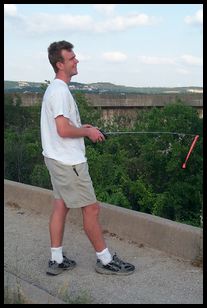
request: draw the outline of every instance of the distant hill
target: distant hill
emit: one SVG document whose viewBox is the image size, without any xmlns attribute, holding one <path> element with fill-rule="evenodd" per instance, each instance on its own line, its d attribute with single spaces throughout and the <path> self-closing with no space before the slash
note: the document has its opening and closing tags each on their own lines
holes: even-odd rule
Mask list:
<svg viewBox="0 0 207 308">
<path fill-rule="evenodd" d="M 132 87 L 120 85 L 116 85 L 108 82 L 100 82 L 87 84 L 75 82 L 70 82 L 69 87 L 71 91 L 80 91 L 88 93 L 116 93 L 123 94 L 127 93 L 148 94 L 155 94 L 186 93 L 192 92 L 196 93 L 203 93 L 203 87 Z M 45 86 L 48 84 L 43 82 L 15 81 L 10 81 L 4 80 L 4 93 L 29 93 L 27 92 L 43 93 L 45 90 Z"/>
</svg>

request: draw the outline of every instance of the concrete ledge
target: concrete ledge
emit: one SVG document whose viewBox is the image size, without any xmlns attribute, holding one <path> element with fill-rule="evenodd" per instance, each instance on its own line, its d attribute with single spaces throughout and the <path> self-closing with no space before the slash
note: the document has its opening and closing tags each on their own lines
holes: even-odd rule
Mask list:
<svg viewBox="0 0 207 308">
<path fill-rule="evenodd" d="M 112 233 L 121 238 L 135 242 L 140 245 L 142 244 L 165 252 L 172 255 L 188 260 L 194 261 L 198 259 L 201 260 L 203 253 L 203 229 L 175 222 L 155 216 L 130 210 L 112 205 L 103 203 L 101 203 L 101 213 L 100 217 L 103 229 L 106 232 Z M 51 214 L 53 194 L 51 190 L 45 189 L 24 184 L 6 180 L 4 182 L 5 200 L 5 204 L 16 207 L 28 208 L 47 215 Z M 82 217 L 80 209 L 71 209 L 68 219 L 78 224 L 82 225 Z"/>
<path fill-rule="evenodd" d="M 33 285 L 22 279 L 17 277 L 11 273 L 4 271 L 4 292 L 8 293 L 6 294 L 5 294 L 7 301 L 11 296 L 14 301 L 14 302 L 10 304 L 66 304 L 65 302 L 53 296 L 44 290 L 34 285 Z M 25 301 L 23 302 L 18 302 L 19 301 Z M 15 298 L 16 300 L 17 302 L 15 302 Z"/>
</svg>

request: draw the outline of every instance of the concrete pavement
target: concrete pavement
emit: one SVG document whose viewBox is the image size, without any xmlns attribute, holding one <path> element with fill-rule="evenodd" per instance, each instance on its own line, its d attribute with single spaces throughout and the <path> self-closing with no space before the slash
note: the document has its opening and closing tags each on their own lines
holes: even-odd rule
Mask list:
<svg viewBox="0 0 207 308">
<path fill-rule="evenodd" d="M 45 272 L 50 252 L 50 245 L 48 227 L 48 215 L 30 208 L 21 207 L 18 203 L 6 202 L 5 207 L 5 286 L 17 284 L 30 302 L 38 304 L 57 303 L 126 304 L 203 304 L 203 269 L 194 262 L 170 255 L 165 252 L 145 246 L 126 239 L 121 238 L 116 234 L 105 231 L 105 236 L 110 252 L 116 252 L 123 259 L 134 264 L 137 272 L 129 276 L 122 277 L 101 275 L 95 272 L 94 268 L 96 260 L 95 253 L 80 224 L 68 219 L 66 223 L 64 241 L 64 249 L 68 256 L 76 260 L 77 266 L 74 270 L 65 272 L 55 277 L 47 276 Z"/>
</svg>

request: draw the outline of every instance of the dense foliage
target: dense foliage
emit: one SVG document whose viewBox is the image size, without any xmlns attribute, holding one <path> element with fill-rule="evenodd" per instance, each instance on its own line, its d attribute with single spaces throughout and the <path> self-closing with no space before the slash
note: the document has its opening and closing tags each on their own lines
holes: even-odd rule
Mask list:
<svg viewBox="0 0 207 308">
<path fill-rule="evenodd" d="M 202 204 L 203 195 L 202 186 L 203 175 L 202 140 L 202 120 L 198 116 L 196 109 L 185 105 L 179 100 L 162 108 L 154 108 L 150 110 L 137 113 L 137 119 L 134 124 L 133 130 L 146 132 L 155 131 L 176 132 L 192 134 L 199 134 L 200 136 L 188 162 L 186 170 L 181 168 L 186 156 L 193 138 L 191 135 L 155 134 L 133 134 L 108 137 L 104 143 L 93 144 L 89 140 L 85 140 L 90 173 L 93 181 L 98 200 L 104 202 L 155 215 L 196 226 L 201 226 Z M 8 93 L 5 97 L 5 178 L 11 180 L 51 189 L 50 178 L 43 161 L 39 127 L 41 106 L 23 107 L 19 98 L 16 102 L 12 101 L 11 97 Z M 108 131 L 118 130 L 127 131 L 127 123 L 130 119 L 117 117 L 110 125 L 101 120 L 101 110 L 89 106 L 83 94 L 75 93 L 83 123 L 90 123 Z"/>
</svg>

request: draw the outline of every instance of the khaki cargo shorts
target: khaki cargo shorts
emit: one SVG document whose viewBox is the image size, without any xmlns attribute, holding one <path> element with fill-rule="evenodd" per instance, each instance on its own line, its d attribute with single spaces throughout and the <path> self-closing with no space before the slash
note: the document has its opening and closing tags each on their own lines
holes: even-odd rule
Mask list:
<svg viewBox="0 0 207 308">
<path fill-rule="evenodd" d="M 68 208 L 80 208 L 97 202 L 92 182 L 88 170 L 88 166 L 87 162 L 82 163 L 72 166 L 63 164 L 55 160 L 50 158 L 44 157 L 45 164 L 50 174 L 52 186 L 53 186 L 53 191 L 55 199 L 62 199 L 65 203 Z"/>
</svg>

